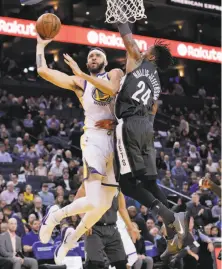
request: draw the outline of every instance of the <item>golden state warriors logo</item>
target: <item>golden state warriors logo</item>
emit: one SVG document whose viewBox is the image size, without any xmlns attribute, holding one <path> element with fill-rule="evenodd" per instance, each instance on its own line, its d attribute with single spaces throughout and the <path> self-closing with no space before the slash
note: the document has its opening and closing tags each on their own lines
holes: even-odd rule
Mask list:
<svg viewBox="0 0 222 269">
<path fill-rule="evenodd" d="M 94 103 L 101 106 L 105 106 L 109 104 L 110 104 L 111 100 L 112 102 L 112 97 L 110 95 L 106 94 L 99 90 L 100 89 L 95 88 L 92 93 L 92 96 L 94 100 Z"/>
</svg>

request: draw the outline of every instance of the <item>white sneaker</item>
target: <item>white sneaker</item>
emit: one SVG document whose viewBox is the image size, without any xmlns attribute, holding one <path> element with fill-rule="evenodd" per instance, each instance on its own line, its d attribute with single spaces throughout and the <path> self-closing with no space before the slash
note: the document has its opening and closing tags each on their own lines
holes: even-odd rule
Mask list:
<svg viewBox="0 0 222 269">
<path fill-rule="evenodd" d="M 44 244 L 46 244 L 50 241 L 52 233 L 56 225 L 60 224 L 56 222 L 53 216 L 53 213 L 57 211 L 59 208 L 59 206 L 57 205 L 55 205 L 51 207 L 44 218 L 43 218 L 39 232 L 39 237 L 40 241 Z"/>
<path fill-rule="evenodd" d="M 62 232 L 62 242 L 59 244 L 54 253 L 54 260 L 56 265 L 63 265 L 64 263 L 64 259 L 69 251 L 71 249 L 76 247 L 78 243 L 73 240 L 73 236 L 75 232 L 75 229 L 71 227 L 66 227 Z"/>
</svg>

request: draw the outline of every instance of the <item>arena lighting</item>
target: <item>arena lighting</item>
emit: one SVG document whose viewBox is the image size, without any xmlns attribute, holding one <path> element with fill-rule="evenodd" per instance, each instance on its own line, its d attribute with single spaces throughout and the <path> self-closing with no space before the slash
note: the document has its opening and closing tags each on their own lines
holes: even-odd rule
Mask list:
<svg viewBox="0 0 222 269">
<path fill-rule="evenodd" d="M 32 66 L 27 69 L 30 71 L 34 71 L 35 69 L 36 68 Z"/>
<path fill-rule="evenodd" d="M 24 73 L 28 73 L 28 69 L 26 67 L 23 71 Z"/>
<path fill-rule="evenodd" d="M 75 26 L 63 25 L 59 34 L 56 36 L 55 41 L 69 43 L 84 45 L 89 46 L 98 46 L 108 48 L 118 49 L 123 50 L 125 49 L 122 39 L 118 33 L 104 30 L 99 30 Z M 222 59 L 222 55 L 221 48 L 219 47 L 208 46 L 200 44 L 190 43 L 179 41 L 165 40 L 170 46 L 171 52 L 174 57 L 217 63 L 221 64 Z M 28 38 L 36 38 L 35 21 L 26 20 L 6 17 L 0 17 L 0 35 L 6 35 L 23 37 Z M 141 51 L 147 50 L 147 48 L 156 42 L 156 38 L 153 38 L 144 36 L 134 35 L 135 40 L 137 43 Z"/>
</svg>

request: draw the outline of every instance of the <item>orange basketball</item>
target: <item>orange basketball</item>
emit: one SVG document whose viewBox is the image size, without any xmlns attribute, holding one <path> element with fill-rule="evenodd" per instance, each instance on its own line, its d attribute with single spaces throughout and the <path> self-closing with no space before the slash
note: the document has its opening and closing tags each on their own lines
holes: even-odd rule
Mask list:
<svg viewBox="0 0 222 269">
<path fill-rule="evenodd" d="M 59 18 L 55 15 L 50 13 L 46 13 L 39 17 L 36 23 L 36 30 L 38 34 L 39 34 L 41 38 L 46 40 L 48 39 L 52 39 L 59 33 L 61 26 L 61 22 Z"/>
</svg>

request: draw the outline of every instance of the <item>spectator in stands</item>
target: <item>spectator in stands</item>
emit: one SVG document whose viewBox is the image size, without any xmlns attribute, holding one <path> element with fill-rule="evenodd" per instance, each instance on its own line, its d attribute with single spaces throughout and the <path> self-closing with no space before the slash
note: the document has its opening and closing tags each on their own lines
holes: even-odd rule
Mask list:
<svg viewBox="0 0 222 269">
<path fill-rule="evenodd" d="M 14 187 L 14 183 L 11 181 L 10 180 L 7 184 L 7 189 L 3 191 L 0 195 L 0 199 L 5 201 L 7 203 L 5 204 L 10 204 L 15 200 L 17 199 L 18 195 L 19 194 L 15 191 Z"/>
<path fill-rule="evenodd" d="M 219 238 L 220 237 L 220 233 L 218 227 L 216 226 L 212 226 L 211 229 L 211 236 L 214 237 L 218 237 Z"/>
<path fill-rule="evenodd" d="M 22 223 L 21 217 L 19 217 L 17 213 L 14 213 L 12 209 L 12 205 L 6 205 L 3 209 L 4 218 L 5 222 L 9 222 L 7 221 L 11 218 L 15 218 L 17 221 L 17 227 L 16 234 L 19 236 L 23 236 L 25 233 L 23 222 Z"/>
<path fill-rule="evenodd" d="M 38 219 L 37 218 L 35 214 L 30 214 L 28 217 L 28 223 L 30 226 L 31 227 L 34 221 Z"/>
<path fill-rule="evenodd" d="M 182 152 L 181 153 L 180 143 L 179 142 L 175 142 L 173 146 L 172 154 L 174 158 L 180 157 Z"/>
<path fill-rule="evenodd" d="M 65 206 L 66 204 L 65 200 L 63 195 L 57 195 L 55 200 L 55 204 L 59 206 L 61 208 Z"/>
<path fill-rule="evenodd" d="M 189 125 L 188 121 L 185 120 L 183 116 L 181 116 L 181 122 L 180 120 L 179 130 L 180 134 L 184 132 L 185 132 L 186 135 L 190 134 L 189 133 Z"/>
<path fill-rule="evenodd" d="M 0 140 L 2 140 L 2 142 L 5 138 L 9 138 L 10 136 L 8 130 L 4 127 L 2 127 L 0 133 Z"/>
<path fill-rule="evenodd" d="M 58 135 L 61 137 L 66 137 L 67 135 L 67 133 L 65 129 L 65 125 L 62 123 L 60 123 Z"/>
<path fill-rule="evenodd" d="M 216 145 L 218 140 L 218 133 L 213 126 L 212 126 L 209 131 L 207 135 L 207 141 L 213 143 L 211 144 Z"/>
<path fill-rule="evenodd" d="M 41 157 L 45 154 L 47 153 L 47 152 L 44 145 L 44 141 L 41 139 L 39 139 L 37 145 L 35 145 L 36 153 L 39 157 Z"/>
<path fill-rule="evenodd" d="M 23 152 L 23 141 L 21 137 L 17 137 L 15 147 L 19 148 L 18 149 L 18 152 L 21 153 Z"/>
<path fill-rule="evenodd" d="M 156 227 L 155 226 L 155 223 L 153 218 L 149 218 L 148 220 L 147 218 L 146 225 L 146 226 L 149 232 L 152 228 Z"/>
<path fill-rule="evenodd" d="M 152 269 L 153 267 L 153 259 L 151 257 L 147 257 L 146 255 L 146 251 L 144 239 L 141 235 L 139 235 L 136 241 L 135 245 L 138 256 L 138 260 L 135 263 L 133 267 L 135 269 L 142 269 L 142 268 L 144 264 L 144 268 L 148 269 Z M 139 229 L 138 225 L 134 221 L 133 225 L 138 229 Z"/>
<path fill-rule="evenodd" d="M 199 189 L 199 178 L 198 178 L 196 173 L 194 171 L 191 175 L 191 178 L 190 191 L 191 194 L 197 192 Z"/>
<path fill-rule="evenodd" d="M 78 168 L 79 163 L 78 162 L 74 160 L 70 160 L 69 165 L 68 165 L 70 177 L 72 178 L 75 177 L 73 176 L 77 174 L 81 175 L 80 174 L 82 175 L 82 172 L 78 170 L 80 170 L 79 166 Z"/>
<path fill-rule="evenodd" d="M 13 268 L 16 269 L 21 269 L 22 265 L 29 269 L 38 269 L 38 264 L 36 260 L 31 258 L 23 257 L 22 253 L 22 249 L 21 238 L 16 235 L 17 223 L 16 219 L 14 218 L 10 218 L 8 224 L 8 232 L 4 233 L 0 235 L 0 256 L 3 257 L 10 259 L 13 263 Z"/>
<path fill-rule="evenodd" d="M 13 212 L 17 213 L 21 213 L 22 217 L 26 219 L 27 217 L 28 210 L 28 206 L 24 203 L 24 194 L 23 192 L 19 192 L 18 195 L 18 199 L 12 204 L 12 208 Z"/>
<path fill-rule="evenodd" d="M 164 162 L 164 153 L 162 150 L 159 154 L 159 155 L 156 159 L 156 165 L 158 169 L 161 169 L 166 170 L 166 166 Z"/>
<path fill-rule="evenodd" d="M 172 207 L 172 211 L 177 213 L 181 212 L 185 212 L 187 208 L 186 203 L 187 200 L 185 198 L 181 197 L 179 197 L 177 201 L 177 205 L 175 205 Z"/>
<path fill-rule="evenodd" d="M 6 182 L 1 174 L 0 175 L 0 193 L 5 189 L 6 183 Z"/>
<path fill-rule="evenodd" d="M 130 217 L 133 222 L 137 223 L 138 227 L 139 225 L 139 230 L 141 231 L 141 235 L 146 239 L 147 239 L 147 235 L 148 236 L 146 224 L 143 218 L 139 217 L 137 212 L 137 208 L 134 206 L 129 206 L 127 209 Z"/>
<path fill-rule="evenodd" d="M 61 177 L 63 174 L 63 170 L 65 167 L 62 162 L 62 158 L 59 156 L 57 156 L 55 161 L 56 163 L 52 165 L 51 170 L 50 168 L 50 172 L 52 172 L 55 177 Z"/>
<path fill-rule="evenodd" d="M 23 140 L 23 144 L 28 146 L 29 147 L 30 147 L 32 143 L 31 142 L 30 137 L 28 133 L 25 133 L 24 136 Z"/>
<path fill-rule="evenodd" d="M 33 161 L 38 159 L 38 156 L 36 152 L 35 146 L 36 145 L 32 144 L 26 154 L 25 158 L 27 158 L 31 161 L 32 159 Z"/>
<path fill-rule="evenodd" d="M 140 208 L 140 214 L 139 212 L 138 217 L 143 218 L 145 222 L 146 222 L 148 218 L 152 218 L 152 213 L 149 212 L 147 207 L 146 207 L 143 205 L 141 205 Z"/>
<path fill-rule="evenodd" d="M 2 210 L 7 204 L 5 200 L 4 199 L 0 199 L 0 210 Z"/>
<path fill-rule="evenodd" d="M 211 210 L 212 214 L 212 217 L 216 219 L 217 220 L 215 221 L 220 220 L 221 216 L 221 200 L 218 200 L 217 205 L 213 206 Z"/>
<path fill-rule="evenodd" d="M 188 155 L 192 160 L 196 160 L 200 159 L 200 156 L 198 151 L 197 151 L 195 146 L 193 145 L 191 145 L 189 150 Z"/>
<path fill-rule="evenodd" d="M 44 167 L 44 161 L 43 159 L 39 159 L 38 161 L 38 165 L 35 169 L 35 175 L 40 176 L 47 176 L 47 169 L 45 165 Z"/>
<path fill-rule="evenodd" d="M 25 235 L 22 239 L 22 243 L 24 252 L 29 254 L 33 254 L 32 251 L 32 247 L 34 243 L 39 241 L 39 235 L 40 221 L 38 220 L 34 220 L 31 226 L 31 231 Z"/>
<path fill-rule="evenodd" d="M 47 183 L 43 183 L 42 186 L 42 191 L 38 193 L 42 200 L 43 205 L 47 206 L 45 207 L 49 206 L 52 206 L 54 204 L 55 200 L 54 195 L 48 191 L 49 189 L 49 187 Z"/>
<path fill-rule="evenodd" d="M 46 129 L 45 112 L 42 110 L 40 110 L 39 113 L 39 115 L 34 118 L 34 123 L 33 121 L 34 129 L 34 136 L 37 137 L 40 135 L 44 136 Z"/>
<path fill-rule="evenodd" d="M 9 153 L 7 152 L 5 152 L 5 146 L 4 144 L 0 144 L 0 163 L 12 163 L 12 159 Z"/>
<path fill-rule="evenodd" d="M 73 202 L 75 198 L 75 193 L 71 191 L 68 196 L 68 198 L 66 202 L 65 201 L 65 205 L 67 205 Z"/>
<path fill-rule="evenodd" d="M 166 175 L 162 178 L 161 183 L 162 185 L 167 187 L 170 188 L 174 189 L 175 187 L 174 182 L 173 184 L 173 180 L 171 176 L 171 172 L 170 171 L 166 171 L 165 174 Z M 164 191 L 167 195 L 169 193 L 168 191 L 164 189 Z"/>
<path fill-rule="evenodd" d="M 170 171 L 171 169 L 171 167 L 169 157 L 170 156 L 166 155 L 164 157 L 164 161 L 166 170 Z"/>
<path fill-rule="evenodd" d="M 207 97 L 206 96 L 206 91 L 204 87 L 205 86 L 201 86 L 198 91 L 198 95 L 203 98 Z"/>
<path fill-rule="evenodd" d="M 5 151 L 9 153 L 12 151 L 12 146 L 11 148 L 10 142 L 8 138 L 5 138 L 4 141 Z"/>
<path fill-rule="evenodd" d="M 26 160 L 23 165 L 20 169 L 20 172 L 25 174 L 26 176 L 33 175 L 34 175 L 33 166 L 32 162 L 31 164 L 29 160 Z"/>
<path fill-rule="evenodd" d="M 66 150 L 64 156 L 65 154 L 64 159 L 68 164 L 69 164 L 69 163 L 72 159 L 72 152 L 70 150 Z"/>
<path fill-rule="evenodd" d="M 43 218 L 46 212 L 46 207 L 47 206 L 43 205 L 41 197 L 37 196 L 34 199 L 32 207 L 29 211 L 28 215 L 33 214 L 35 215 L 38 220 L 42 221 Z"/>
<path fill-rule="evenodd" d="M 190 176 L 192 173 L 193 172 L 192 169 L 190 169 L 187 162 L 183 162 L 182 165 L 182 166 L 184 169 L 187 175 Z"/>
<path fill-rule="evenodd" d="M 23 137 L 24 136 L 24 132 L 21 127 L 22 126 L 17 125 L 17 127 L 16 125 L 13 132 L 12 130 L 12 137 L 16 137 L 15 138 L 19 137 Z"/>
<path fill-rule="evenodd" d="M 14 185 L 14 190 L 18 193 L 23 190 L 25 186 L 24 187 L 24 183 L 18 181 L 18 174 L 14 174 L 16 173 L 12 174 L 11 173 L 10 178 Z"/>
<path fill-rule="evenodd" d="M 207 161 L 206 167 L 206 171 L 212 173 L 217 173 L 218 165 L 218 163 L 217 162 L 213 162 L 212 158 L 208 158 Z"/>
<path fill-rule="evenodd" d="M 29 112 L 23 122 L 23 126 L 24 126 L 26 131 L 29 132 L 31 132 L 33 128 L 33 123 L 32 116 Z"/>
<path fill-rule="evenodd" d="M 195 228 L 204 227 L 206 223 L 207 223 L 210 218 L 209 213 L 206 209 L 205 207 L 200 204 L 200 197 L 198 193 L 193 193 L 191 197 L 192 197 L 192 201 L 187 204 L 187 209 L 188 215 L 193 217 L 194 218 L 194 222 Z"/>
<path fill-rule="evenodd" d="M 6 232 L 8 229 L 8 223 L 6 222 L 2 222 L 0 225 L 0 232 L 1 234 Z"/>
<path fill-rule="evenodd" d="M 33 201 L 34 197 L 33 192 L 32 194 L 32 189 L 31 185 L 26 185 L 24 195 L 24 202 L 27 204 L 29 204 Z"/>
<path fill-rule="evenodd" d="M 173 176 L 178 176 L 176 175 L 184 176 L 186 177 L 187 175 L 183 167 L 182 168 L 182 164 L 180 160 L 176 160 L 176 165 L 172 168 L 171 172 Z"/>
<path fill-rule="evenodd" d="M 189 186 L 188 182 L 183 182 L 181 193 L 189 197 L 190 195 Z"/>
<path fill-rule="evenodd" d="M 46 121 L 47 127 L 50 129 L 54 129 L 54 127 L 57 131 L 59 128 L 60 122 L 56 117 L 54 114 L 53 116 Z"/>
</svg>

